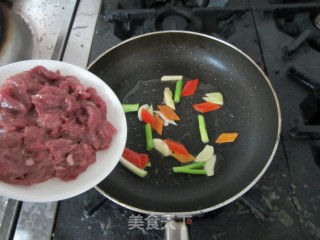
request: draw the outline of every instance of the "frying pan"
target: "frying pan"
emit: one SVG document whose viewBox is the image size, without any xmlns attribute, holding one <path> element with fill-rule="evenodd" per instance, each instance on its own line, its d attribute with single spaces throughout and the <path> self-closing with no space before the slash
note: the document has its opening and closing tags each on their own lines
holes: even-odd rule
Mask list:
<svg viewBox="0 0 320 240">
<path fill-rule="evenodd" d="M 211 144 L 215 146 L 215 152 L 219 157 L 216 164 L 215 176 L 211 177 L 172 173 L 172 167 L 181 164 L 169 157 L 163 157 L 153 149 L 148 153 L 152 164 L 146 178 L 139 178 L 118 164 L 115 170 L 95 188 L 113 201 L 122 206 L 138 212 L 149 214 L 182 216 L 199 214 L 216 209 L 229 203 L 243 194 L 253 186 L 264 173 L 271 162 L 279 142 L 281 120 L 278 100 L 268 78 L 252 60 L 237 48 L 219 39 L 198 33 L 182 31 L 163 31 L 138 36 L 123 42 L 102 54 L 87 68 L 102 79 L 112 88 L 123 103 L 153 104 L 154 108 L 163 101 L 163 88 L 169 87 L 174 91 L 174 83 L 160 83 L 160 77 L 164 75 L 183 75 L 185 80 L 199 78 L 200 82 L 196 95 L 183 98 L 177 106 L 176 112 L 182 118 L 176 127 L 172 125 L 165 127 L 163 137 L 153 133 L 153 138 L 169 138 L 183 143 L 194 156 L 201 151 L 205 145 L 200 140 L 197 119 L 198 113 L 192 109 L 192 104 L 202 102 L 202 96 L 209 92 L 219 91 L 223 94 L 225 103 L 220 110 L 204 114 Z M 136 113 L 127 113 L 128 131 L 127 147 L 141 153 L 145 151 L 144 124 L 137 119 Z M 233 143 L 217 145 L 213 143 L 221 132 L 238 132 L 240 137 Z"/>
</svg>

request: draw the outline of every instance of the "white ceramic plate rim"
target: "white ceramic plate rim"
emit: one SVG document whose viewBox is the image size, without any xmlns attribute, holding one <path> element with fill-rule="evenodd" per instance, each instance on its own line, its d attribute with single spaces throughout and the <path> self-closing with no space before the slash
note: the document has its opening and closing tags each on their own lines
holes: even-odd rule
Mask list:
<svg viewBox="0 0 320 240">
<path fill-rule="evenodd" d="M 36 184 L 29 186 L 23 186 L 10 184 L 0 181 L 0 195 L 22 201 L 37 202 L 45 202 L 63 200 L 80 194 L 94 187 L 111 173 L 119 161 L 126 143 L 127 129 L 126 119 L 120 101 L 108 85 L 99 78 L 87 70 L 71 64 L 63 62 L 51 60 L 27 60 L 13 63 L 0 67 L 0 86 L 4 83 L 7 78 L 20 72 L 29 70 L 37 65 L 41 65 L 52 71 L 59 70 L 62 75 L 69 75 L 76 76 L 85 87 L 94 87 L 98 93 L 105 101 L 107 105 L 107 118 L 116 128 L 117 132 L 113 139 L 109 149 L 97 152 L 97 161 L 89 167 L 86 171 L 82 173 L 74 180 L 66 182 L 57 178 L 53 178 L 45 182 Z"/>
</svg>

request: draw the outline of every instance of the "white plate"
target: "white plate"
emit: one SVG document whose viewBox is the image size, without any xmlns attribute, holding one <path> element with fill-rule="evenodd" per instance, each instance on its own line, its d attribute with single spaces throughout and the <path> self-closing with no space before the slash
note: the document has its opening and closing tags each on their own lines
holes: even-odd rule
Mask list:
<svg viewBox="0 0 320 240">
<path fill-rule="evenodd" d="M 109 149 L 97 152 L 97 158 L 96 162 L 90 166 L 74 180 L 66 182 L 57 178 L 53 178 L 45 182 L 36 184 L 29 186 L 24 186 L 9 184 L 0 181 L 0 195 L 23 201 L 38 202 L 44 202 L 62 200 L 78 195 L 92 188 L 108 176 L 115 167 L 120 159 L 125 146 L 127 134 L 127 128 L 126 119 L 120 101 L 110 87 L 99 78 L 93 74 L 86 70 L 71 64 L 57 61 L 47 60 L 28 60 L 10 64 L 0 68 L 0 86 L 4 83 L 7 78 L 23 71 L 29 70 L 37 65 L 41 65 L 52 71 L 59 70 L 62 75 L 72 75 L 77 77 L 85 87 L 94 87 L 107 104 L 107 119 L 114 125 L 117 130 Z"/>
</svg>

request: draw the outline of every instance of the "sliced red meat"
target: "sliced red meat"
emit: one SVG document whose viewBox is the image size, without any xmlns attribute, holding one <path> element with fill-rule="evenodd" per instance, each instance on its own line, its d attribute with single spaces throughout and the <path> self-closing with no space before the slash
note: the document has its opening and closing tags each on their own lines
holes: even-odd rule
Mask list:
<svg viewBox="0 0 320 240">
<path fill-rule="evenodd" d="M 35 183 L 39 183 L 47 181 L 47 180 L 52 178 L 55 177 L 55 172 L 51 165 L 49 166 L 45 166 L 41 167 L 37 166 L 38 167 L 31 168 L 22 175 L 23 176 L 13 178 L 10 176 L 11 178 L 9 183 L 17 184 L 22 185 L 32 185 Z"/>
<path fill-rule="evenodd" d="M 96 157 L 95 152 L 89 145 L 83 144 L 77 144 L 72 146 L 68 155 L 65 161 L 55 166 L 56 174 L 56 176 L 62 179 L 63 180 L 67 181 L 75 179 L 78 175 L 87 169 L 89 165 L 93 164 L 96 160 Z"/>
<path fill-rule="evenodd" d="M 67 139 L 55 139 L 46 142 L 46 146 L 50 149 L 49 150 L 53 157 L 53 163 L 56 164 L 60 163 L 64 161 L 65 161 L 72 144 L 72 141 Z"/>
<path fill-rule="evenodd" d="M 72 76 L 67 76 L 64 80 L 59 83 L 59 88 L 64 90 L 68 92 L 70 94 L 75 94 L 76 96 L 80 93 L 85 91 L 83 86 L 77 78 Z"/>
<path fill-rule="evenodd" d="M 87 88 L 86 92 L 90 94 L 90 96 L 88 100 L 89 100 L 95 104 L 101 111 L 102 115 L 104 115 L 105 116 L 107 112 L 107 108 L 106 104 L 103 100 L 97 93 L 97 92 L 94 88 L 90 87 L 88 88 Z"/>
<path fill-rule="evenodd" d="M 112 138 L 115 134 L 117 131 L 113 125 L 108 121 L 105 122 L 99 126 L 97 134 L 99 138 L 100 144 L 100 149 L 108 149 L 112 140 Z"/>
<path fill-rule="evenodd" d="M 105 119 L 105 115 L 102 115 L 102 113 L 98 107 L 94 105 L 90 105 L 92 106 L 86 106 L 86 110 L 88 114 L 87 128 L 88 127 L 90 131 L 94 131 L 98 125 L 100 125 Z"/>
<path fill-rule="evenodd" d="M 47 113 L 52 110 L 61 109 L 65 110 L 65 98 L 66 94 L 65 91 L 56 87 L 51 86 L 47 86 L 43 88 L 36 94 L 37 95 L 32 96 L 32 103 L 33 103 L 38 114 L 45 113 Z"/>
<path fill-rule="evenodd" d="M 11 182 L 16 178 L 22 178 L 24 174 L 28 171 L 28 168 L 25 163 L 25 158 L 22 153 L 21 151 L 17 152 L 11 151 L 11 149 L 0 147 L 0 168 L 1 170 L 0 179 L 6 182 Z"/>
<path fill-rule="evenodd" d="M 71 95 L 67 95 L 64 100 L 65 102 L 66 107 L 66 111 L 70 113 L 73 113 L 81 108 L 80 102 L 78 101 L 77 100 L 74 96 Z"/>
<path fill-rule="evenodd" d="M 6 91 L 7 94 L 12 98 L 16 100 L 25 106 L 25 107 L 28 111 L 30 109 L 32 105 L 31 100 L 31 96 L 29 95 L 24 87 L 17 87 L 15 84 L 11 83 L 6 83 L 5 85 L 0 91 Z"/>
<path fill-rule="evenodd" d="M 32 119 L 29 119 L 25 114 L 21 114 L 17 113 L 17 114 L 11 112 L 5 109 L 1 109 L 0 107 L 0 128 L 7 129 L 5 130 L 12 131 L 17 130 L 22 128 L 26 126 L 29 122 L 29 120 L 32 121 Z"/>
<path fill-rule="evenodd" d="M 47 180 L 53 177 L 58 177 L 66 181 L 74 179 L 96 161 L 95 151 L 108 148 L 116 129 L 108 122 L 106 117 L 107 107 L 103 100 L 93 88 L 84 89 L 77 78 L 70 76 L 64 77 L 58 72 L 51 72 L 40 65 L 30 70 L 10 77 L 0 89 L 0 180 L 14 184 L 29 185 Z"/>
<path fill-rule="evenodd" d="M 13 131 L 7 131 L 2 129 L 0 132 L 0 146 L 4 149 L 11 149 L 21 151 L 21 150 L 23 143 L 24 134 L 23 132 Z"/>
<path fill-rule="evenodd" d="M 84 137 L 86 134 L 87 130 L 86 126 L 76 123 L 75 119 L 69 121 L 64 123 L 61 129 L 61 135 L 63 138 L 72 139 L 75 141 L 73 142 L 81 142 L 81 141 Z"/>
<path fill-rule="evenodd" d="M 44 79 L 44 82 L 56 80 L 60 80 L 64 78 L 60 73 L 59 71 L 54 72 L 49 70 L 42 66 L 37 66 L 32 69 L 31 68 L 31 72 L 40 76 Z"/>
<path fill-rule="evenodd" d="M 10 87 L 4 87 L 0 89 L 0 105 L 2 109 L 4 109 L 12 111 L 18 113 L 26 113 L 28 109 L 27 108 L 24 104 L 17 99 L 15 99 L 13 93 L 13 89 Z"/>
<path fill-rule="evenodd" d="M 70 119 L 73 119 L 78 123 L 86 126 L 88 121 L 88 113 L 84 107 L 82 105 L 81 108 L 80 108 L 76 111 L 74 113 Z"/>
<path fill-rule="evenodd" d="M 39 126 L 50 129 L 54 129 L 62 126 L 63 122 L 62 115 L 63 111 L 61 110 L 57 110 L 47 113 L 43 113 L 39 114 L 38 121 L 37 121 Z"/>
<path fill-rule="evenodd" d="M 46 142 L 49 138 L 48 134 L 45 129 L 37 126 L 29 126 L 24 128 L 24 145 L 26 150 L 33 152 L 37 152 L 47 150 L 48 148 L 46 144 Z"/>
<path fill-rule="evenodd" d="M 29 94 L 33 94 L 39 91 L 39 89 L 45 85 L 48 85 L 47 81 L 43 78 L 39 79 L 39 77 L 35 76 L 35 74 L 31 71 L 26 71 L 21 73 L 20 73 L 13 76 L 8 79 L 7 80 L 5 85 L 4 86 L 7 84 L 11 84 L 15 86 L 19 89 L 23 89 Z"/>
</svg>

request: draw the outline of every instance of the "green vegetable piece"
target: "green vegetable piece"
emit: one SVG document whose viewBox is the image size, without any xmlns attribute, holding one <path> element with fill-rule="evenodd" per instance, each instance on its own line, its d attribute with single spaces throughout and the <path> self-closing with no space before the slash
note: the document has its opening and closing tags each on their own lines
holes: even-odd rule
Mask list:
<svg viewBox="0 0 320 240">
<path fill-rule="evenodd" d="M 184 81 L 180 80 L 176 82 L 174 97 L 174 101 L 175 103 L 179 103 L 180 101 L 182 89 L 183 82 Z"/>
<path fill-rule="evenodd" d="M 199 128 L 201 139 L 202 142 L 204 143 L 208 143 L 209 141 L 208 134 L 207 132 L 205 120 L 203 115 L 198 115 L 198 120 Z"/>
<path fill-rule="evenodd" d="M 138 111 L 139 107 L 139 104 L 122 104 L 122 107 L 125 113 L 134 112 Z"/>
<path fill-rule="evenodd" d="M 152 130 L 150 122 L 149 124 L 148 122 L 145 126 L 146 143 L 146 147 L 147 151 L 149 151 L 153 149 L 153 141 Z"/>
<path fill-rule="evenodd" d="M 206 173 L 206 171 L 204 169 L 205 162 L 196 162 L 198 163 L 193 163 L 188 165 L 176 167 L 173 167 L 173 172 L 178 173 L 185 173 L 190 174 L 205 175 Z"/>
<path fill-rule="evenodd" d="M 191 174 L 204 175 L 206 174 L 205 170 L 201 169 L 177 169 L 173 168 L 173 171 L 176 173 L 184 173 Z"/>
<path fill-rule="evenodd" d="M 180 167 L 180 168 L 189 169 L 193 169 L 200 168 L 204 167 L 205 163 L 203 162 L 198 162 L 190 164 Z"/>
</svg>

